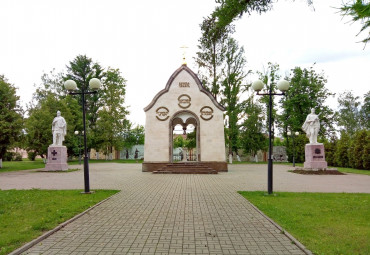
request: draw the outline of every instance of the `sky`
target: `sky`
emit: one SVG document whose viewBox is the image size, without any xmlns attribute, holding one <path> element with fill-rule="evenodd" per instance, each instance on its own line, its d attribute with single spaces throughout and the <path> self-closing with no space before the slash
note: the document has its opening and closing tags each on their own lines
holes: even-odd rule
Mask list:
<svg viewBox="0 0 370 255">
<path fill-rule="evenodd" d="M 62 1 L 34 0 L 0 0 L 0 18 L 0 73 L 18 88 L 17 92 L 24 108 L 32 100 L 32 94 L 40 83 L 42 74 L 54 69 L 58 72 L 66 70 L 65 66 L 78 55 L 85 54 L 105 67 L 119 68 L 127 82 L 126 103 L 130 110 L 129 120 L 136 124 L 145 125 L 144 107 L 148 105 L 156 94 L 164 88 L 170 76 L 182 63 L 183 44 L 188 47 L 186 52 L 187 64 L 195 72 L 199 71 L 194 61 L 201 32 L 199 26 L 203 19 L 213 11 L 216 5 L 214 0 L 152 0 L 133 1 L 111 0 L 66 0 Z M 288 75 L 291 69 L 298 66 L 304 68 L 313 67 L 318 73 L 323 72 L 327 80 L 327 89 L 338 94 L 350 89 L 357 96 L 361 97 L 369 90 L 370 44 L 366 47 L 360 41 L 365 35 L 356 36 L 361 27 L 359 23 L 352 23 L 349 18 L 343 18 L 334 7 L 340 7 L 343 0 L 320 1 L 314 0 L 314 8 L 307 6 L 307 0 L 281 0 L 273 6 L 273 10 L 262 14 L 253 13 L 249 16 L 245 15 L 235 23 L 236 32 L 232 35 L 244 49 L 247 62 L 246 70 L 261 71 L 266 69 L 268 62 L 280 64 L 281 76 Z M 326 103 L 335 109 L 337 107 L 336 98 L 329 98 Z M 247 78 L 247 82 L 252 82 L 257 77 L 253 73 Z"/>
</svg>

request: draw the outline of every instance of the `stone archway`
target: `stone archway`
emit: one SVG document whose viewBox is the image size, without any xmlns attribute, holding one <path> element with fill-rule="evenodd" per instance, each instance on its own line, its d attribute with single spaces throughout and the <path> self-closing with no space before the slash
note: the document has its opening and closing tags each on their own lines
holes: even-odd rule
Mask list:
<svg viewBox="0 0 370 255">
<path fill-rule="evenodd" d="M 201 161 L 200 138 L 200 123 L 199 119 L 196 114 L 190 111 L 186 110 L 182 110 L 177 112 L 176 112 L 170 120 L 169 123 L 169 162 L 173 162 L 173 132 L 174 128 L 176 125 L 180 125 L 183 127 L 184 133 L 185 133 L 187 126 L 191 124 L 192 125 L 194 126 L 196 133 L 196 160 L 194 161 Z"/>
<path fill-rule="evenodd" d="M 158 92 L 148 106 L 144 108 L 146 116 L 145 130 L 144 161 L 142 165 L 142 171 L 167 171 L 169 167 L 180 167 L 184 164 L 173 164 L 173 137 L 173 126 L 179 124 L 185 129 L 188 125 L 192 124 L 196 130 L 196 152 L 193 148 L 190 158 L 196 153 L 197 162 L 186 162 L 186 165 L 191 165 L 196 173 L 201 172 L 201 168 L 207 172 L 210 168 L 213 171 L 227 171 L 227 165 L 225 155 L 225 146 L 224 131 L 223 112 L 225 108 L 219 104 L 209 91 L 204 87 L 199 79 L 194 72 L 189 69 L 186 65 L 181 65 L 170 77 L 164 89 Z M 178 133 L 182 133 L 180 128 Z"/>
</svg>

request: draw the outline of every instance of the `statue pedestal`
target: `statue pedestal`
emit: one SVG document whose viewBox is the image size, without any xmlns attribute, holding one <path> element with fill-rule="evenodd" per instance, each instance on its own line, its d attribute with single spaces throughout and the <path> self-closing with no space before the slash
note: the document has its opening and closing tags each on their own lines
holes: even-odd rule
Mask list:
<svg viewBox="0 0 370 255">
<path fill-rule="evenodd" d="M 47 163 L 45 169 L 45 171 L 64 171 L 68 170 L 67 157 L 67 149 L 65 146 L 61 146 L 51 145 L 48 148 L 48 154 Z"/>
<path fill-rule="evenodd" d="M 305 156 L 304 169 L 307 170 L 323 170 L 327 169 L 327 163 L 325 160 L 325 154 L 324 145 L 320 143 L 316 143 L 318 144 L 306 144 L 305 147 Z"/>
</svg>

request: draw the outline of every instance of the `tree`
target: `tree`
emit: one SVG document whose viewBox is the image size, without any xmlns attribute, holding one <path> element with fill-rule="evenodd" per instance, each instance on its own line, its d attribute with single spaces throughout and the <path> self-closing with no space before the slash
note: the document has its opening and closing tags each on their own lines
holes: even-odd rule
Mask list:
<svg viewBox="0 0 370 255">
<path fill-rule="evenodd" d="M 335 162 L 335 166 L 346 167 L 350 167 L 349 154 L 349 148 L 351 140 L 347 133 L 343 132 L 341 132 L 341 136 L 337 143 L 337 146 L 334 154 Z"/>
<path fill-rule="evenodd" d="M 364 95 L 364 99 L 360 112 L 360 118 L 361 128 L 369 130 L 370 128 L 370 91 L 369 91 Z"/>
<path fill-rule="evenodd" d="M 302 126 L 311 108 L 315 108 L 315 112 L 319 115 L 321 125 L 319 134 L 323 138 L 333 131 L 333 112 L 325 103 L 328 97 L 336 95 L 330 92 L 325 86 L 326 80 L 323 73 L 316 73 L 312 66 L 309 69 L 297 67 L 292 70 L 291 76 L 287 78 L 290 83 L 289 91 L 286 91 L 285 96 L 280 99 L 280 104 L 283 111 L 278 118 L 281 131 L 286 136 L 288 129 L 292 132 L 299 131 L 303 134 Z"/>
<path fill-rule="evenodd" d="M 76 128 L 81 118 L 81 112 L 73 112 L 77 107 L 77 101 L 68 101 L 70 98 L 58 99 L 56 95 L 50 94 L 28 110 L 30 116 L 25 120 L 26 143 L 26 150 L 41 156 L 43 159 L 47 154 L 48 147 L 52 142 L 52 134 L 51 125 L 57 111 L 60 110 L 67 123 L 67 134 L 63 143 L 67 148 L 68 155 L 76 155 L 77 151 L 74 149 L 77 147 L 78 139 L 74 134 L 74 131 L 79 129 Z"/>
<path fill-rule="evenodd" d="M 98 63 L 91 61 L 93 60 L 85 55 L 78 55 L 74 60 L 69 62 L 69 65 L 67 65 L 67 73 L 63 79 L 66 80 L 71 79 L 75 81 L 79 90 L 88 90 L 89 82 L 92 78 L 97 78 L 102 80 L 104 76 L 104 69 Z M 90 130 L 95 130 L 96 126 L 96 122 L 98 118 L 98 114 L 99 110 L 103 105 L 99 99 L 103 91 L 98 91 L 98 93 L 91 95 L 86 95 L 86 113 L 87 125 Z M 77 97 L 79 102 L 82 108 L 82 97 L 79 95 L 75 95 L 72 97 Z M 88 147 L 97 147 L 93 144 Z M 96 141 L 93 138 L 92 141 Z"/>
<path fill-rule="evenodd" d="M 341 131 L 347 132 L 351 137 L 355 134 L 357 130 L 362 129 L 359 121 L 361 117 L 360 110 L 360 106 L 361 104 L 358 96 L 354 96 L 351 91 L 347 91 L 340 94 L 338 98 L 338 110 L 336 113 L 337 124 Z"/>
<path fill-rule="evenodd" d="M 278 1 L 268 0 L 241 0 L 243 1 L 237 0 L 216 0 L 216 4 L 217 3 L 221 4 L 215 10 L 212 15 L 218 18 L 217 26 L 221 28 L 230 25 L 234 21 L 242 17 L 244 14 L 251 15 L 252 12 L 256 12 L 260 14 L 268 11 L 272 9 L 274 3 Z M 312 5 L 312 0 L 307 0 L 308 5 Z"/>
<path fill-rule="evenodd" d="M 19 96 L 16 95 L 16 88 L 11 84 L 7 80 L 4 75 L 0 75 L 0 169 L 2 166 L 2 159 L 7 150 L 12 147 L 21 135 L 23 126 L 23 117 L 21 108 L 19 104 Z"/>
<path fill-rule="evenodd" d="M 370 158 L 370 131 L 362 130 L 360 130 L 355 133 L 349 149 L 349 153 L 350 165 L 352 168 L 361 169 L 369 169 L 370 167 L 370 162 L 369 164 Z"/>
<path fill-rule="evenodd" d="M 324 140 L 325 155 L 325 159 L 327 162 L 329 167 L 330 166 L 334 166 L 335 164 L 335 152 L 337 145 L 337 139 L 336 135 L 332 135 L 329 140 L 327 139 Z"/>
<path fill-rule="evenodd" d="M 129 113 L 128 112 L 124 105 L 125 101 L 125 92 L 126 80 L 122 77 L 121 72 L 117 69 L 108 68 L 108 70 L 104 73 L 104 77 L 102 81 L 102 87 L 100 93 L 100 102 L 103 106 L 98 113 L 98 118 L 96 123 L 95 136 L 97 140 L 96 145 L 97 148 L 101 148 L 105 154 L 112 153 L 113 151 L 113 147 L 117 150 L 122 150 L 124 143 L 122 133 L 128 127 L 129 123 L 125 116 Z"/>
<path fill-rule="evenodd" d="M 280 65 L 269 62 L 267 70 L 264 71 L 266 72 L 257 72 L 259 76 L 259 78 L 265 85 L 266 83 L 266 89 L 268 92 L 271 88 L 272 93 L 275 93 L 277 88 L 277 83 L 280 78 L 279 71 L 279 66 Z M 272 130 L 272 139 L 274 139 L 275 131 L 276 110 L 277 111 L 276 105 L 274 100 L 272 100 L 272 115 L 271 120 L 272 126 L 271 124 Z M 270 99 L 268 95 L 267 95 L 260 97 L 260 102 L 262 102 L 265 106 L 264 108 L 265 112 L 265 116 L 268 116 L 269 102 Z M 269 125 L 269 120 L 267 117 L 265 126 L 266 130 Z"/>
<path fill-rule="evenodd" d="M 221 68 L 224 62 L 226 49 L 224 43 L 228 37 L 229 34 L 233 32 L 233 27 L 227 26 L 220 28 L 216 27 L 216 18 L 212 16 L 205 18 L 200 26 L 201 28 L 202 35 L 198 42 L 199 42 L 197 56 L 195 60 L 198 65 L 199 69 L 199 75 L 202 81 L 203 85 L 205 85 L 216 99 L 220 92 Z"/>
<path fill-rule="evenodd" d="M 126 130 L 122 133 L 122 135 L 124 138 L 124 148 L 131 148 L 135 145 L 140 144 L 144 144 L 145 138 L 145 131 L 143 126 L 142 125 L 138 125 L 134 128 L 132 128 L 132 123 L 129 123 Z"/>
<path fill-rule="evenodd" d="M 245 103 L 244 111 L 246 118 L 241 126 L 241 143 L 242 147 L 246 153 L 252 154 L 253 156 L 256 155 L 259 150 L 267 151 L 267 137 L 262 133 L 264 117 L 262 107 L 258 102 L 254 102 L 254 97 L 252 93 L 252 96 L 247 99 Z"/>
<path fill-rule="evenodd" d="M 364 31 L 366 31 L 370 26 L 370 2 L 366 0 L 355 0 L 351 2 L 344 3 L 340 9 L 341 12 L 343 16 L 350 16 L 352 17 L 352 21 L 355 22 L 360 21 L 362 24 L 360 31 L 357 35 L 357 36 Z M 365 43 L 365 44 L 370 41 L 370 30 L 369 32 L 365 38 L 361 42 Z"/>
<path fill-rule="evenodd" d="M 242 89 L 242 85 L 243 81 L 247 74 L 245 74 L 244 70 L 246 61 L 244 55 L 244 47 L 239 48 L 238 43 L 233 38 L 229 38 L 226 42 L 225 62 L 225 66 L 223 70 L 223 76 L 224 78 L 222 82 L 221 93 L 221 104 L 223 104 L 226 110 L 226 116 L 228 116 L 228 125 L 226 130 L 226 134 L 229 151 L 229 155 L 231 155 L 233 151 L 237 153 L 238 148 L 239 148 L 238 144 L 239 128 L 238 123 L 242 109 L 242 105 L 239 100 Z"/>
</svg>

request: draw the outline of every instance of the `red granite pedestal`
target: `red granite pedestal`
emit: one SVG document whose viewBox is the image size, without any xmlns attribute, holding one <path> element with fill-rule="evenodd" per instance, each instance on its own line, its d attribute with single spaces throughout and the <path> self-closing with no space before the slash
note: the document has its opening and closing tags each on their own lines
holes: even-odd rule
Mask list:
<svg viewBox="0 0 370 255">
<path fill-rule="evenodd" d="M 325 160 L 325 152 L 324 145 L 319 143 L 317 144 L 306 144 L 305 149 L 305 156 L 304 169 L 307 170 L 326 170 L 327 168 L 327 163 Z"/>
<path fill-rule="evenodd" d="M 67 157 L 67 148 L 64 146 L 49 146 L 48 149 L 48 156 L 47 163 L 45 169 L 45 171 L 64 171 L 68 170 Z"/>
</svg>

